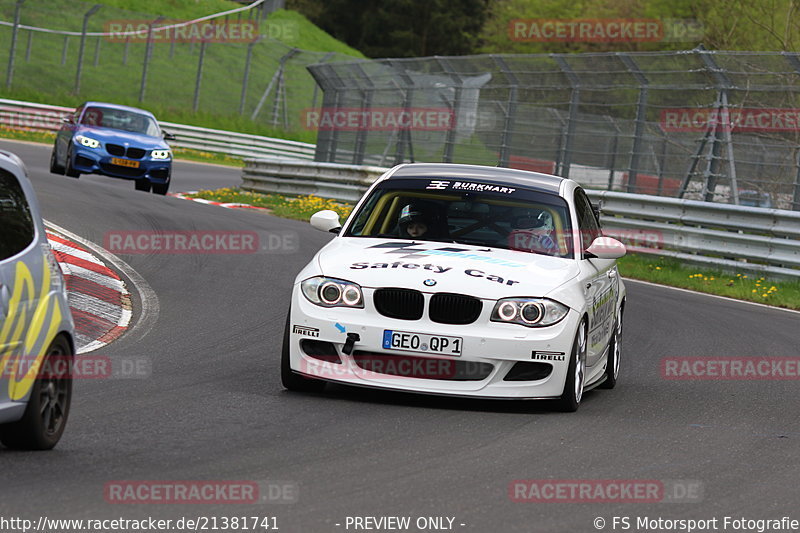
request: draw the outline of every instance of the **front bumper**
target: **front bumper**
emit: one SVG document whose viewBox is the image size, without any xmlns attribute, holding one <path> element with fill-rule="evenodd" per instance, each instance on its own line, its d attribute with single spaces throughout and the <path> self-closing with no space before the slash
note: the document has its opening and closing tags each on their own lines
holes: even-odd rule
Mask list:
<svg viewBox="0 0 800 533">
<path fill-rule="evenodd" d="M 158 160 L 146 159 L 130 160 L 138 163 L 138 168 L 117 165 L 111 162 L 114 157 L 102 148 L 92 149 L 74 144 L 72 167 L 79 172 L 87 174 L 99 174 L 122 179 L 138 179 L 145 178 L 154 183 L 166 183 L 170 177 L 172 160 Z"/>
<path fill-rule="evenodd" d="M 371 289 L 364 289 L 365 309 L 325 308 L 312 304 L 300 292 L 297 284 L 293 291 L 289 330 L 289 345 L 290 365 L 293 371 L 306 376 L 328 381 L 368 387 L 432 394 L 492 398 L 539 399 L 560 397 L 563 392 L 572 345 L 580 318 L 572 309 L 560 323 L 544 328 L 528 328 L 519 325 L 494 323 L 488 320 L 494 303 L 485 301 L 481 315 L 476 322 L 468 325 L 451 325 L 432 322 L 425 317 L 416 321 L 393 319 L 380 315 L 372 305 Z M 384 330 L 389 330 L 463 338 L 462 352 L 459 358 L 383 348 Z M 539 363 L 538 368 L 548 364 L 552 367 L 543 379 L 508 381 L 513 369 L 527 368 L 530 363 Z M 343 354 L 342 349 L 350 332 L 360 336 L 351 355 Z M 335 354 L 327 353 L 323 358 L 308 348 L 312 346 L 332 346 Z"/>
</svg>

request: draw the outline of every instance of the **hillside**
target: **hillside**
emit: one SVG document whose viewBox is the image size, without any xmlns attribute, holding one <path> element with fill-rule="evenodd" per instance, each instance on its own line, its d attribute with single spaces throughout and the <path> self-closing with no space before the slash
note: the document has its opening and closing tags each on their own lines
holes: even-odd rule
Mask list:
<svg viewBox="0 0 800 533">
<path fill-rule="evenodd" d="M 297 12 L 281 10 L 271 14 L 263 21 L 259 21 L 257 12 L 245 12 L 227 17 L 226 24 L 235 26 L 258 21 L 258 30 L 265 38 L 252 47 L 252 59 L 243 114 L 239 113 L 248 42 L 210 42 L 205 48 L 197 113 L 193 109 L 201 46 L 200 42 L 173 42 L 163 38 L 153 43 L 143 102 L 139 102 L 146 42 L 141 38 L 125 43 L 125 37 L 86 37 L 80 90 L 75 93 L 80 37 L 21 30 L 18 36 L 12 87 L 0 89 L 1 97 L 73 106 L 87 100 L 104 100 L 147 108 L 164 120 L 313 141 L 316 134 L 301 127 L 301 111 L 314 103 L 315 84 L 305 67 L 315 62 L 351 60 L 364 55 L 327 34 Z M 103 7 L 90 18 L 88 32 L 105 32 L 140 26 L 162 14 L 172 20 L 189 20 L 242 5 L 224 0 L 205 0 L 201 4 L 191 0 L 104 0 Z M 22 5 L 21 24 L 64 31 L 80 31 L 84 13 L 94 4 L 70 0 L 45 0 Z M 283 82 L 286 99 L 275 100 L 280 81 L 275 75 L 282 58 L 294 48 L 300 49 L 286 63 Z M 0 0 L 0 19 L 13 21 L 14 0 Z M 11 28 L 0 25 L 0 47 L 10 50 Z M 249 119 L 266 89 L 272 87 L 255 121 Z"/>
</svg>

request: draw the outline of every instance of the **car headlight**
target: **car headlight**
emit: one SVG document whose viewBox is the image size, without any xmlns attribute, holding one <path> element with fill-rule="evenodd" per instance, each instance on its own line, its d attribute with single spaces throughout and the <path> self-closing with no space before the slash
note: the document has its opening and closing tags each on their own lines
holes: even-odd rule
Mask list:
<svg viewBox="0 0 800 533">
<path fill-rule="evenodd" d="M 100 142 L 93 138 L 82 135 L 76 135 L 75 140 L 83 146 L 90 148 L 97 148 L 100 146 Z"/>
<path fill-rule="evenodd" d="M 364 307 L 362 291 L 360 286 L 354 283 L 348 281 L 320 276 L 301 281 L 301 289 L 304 295 L 310 302 L 323 307 L 339 307 L 360 308 Z"/>
<path fill-rule="evenodd" d="M 543 298 L 505 298 L 498 301 L 493 309 L 490 320 L 494 322 L 512 323 L 530 327 L 545 327 L 555 324 L 560 321 L 567 315 L 569 308 L 556 301 Z"/>
<path fill-rule="evenodd" d="M 151 153 L 151 158 L 154 159 L 159 159 L 163 160 L 170 159 L 171 155 L 170 150 L 153 150 Z"/>
</svg>

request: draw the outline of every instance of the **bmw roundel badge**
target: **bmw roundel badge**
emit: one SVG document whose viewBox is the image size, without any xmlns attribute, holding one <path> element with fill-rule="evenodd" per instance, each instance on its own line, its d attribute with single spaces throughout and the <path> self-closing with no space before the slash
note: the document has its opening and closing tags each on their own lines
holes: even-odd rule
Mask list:
<svg viewBox="0 0 800 533">
<path fill-rule="evenodd" d="M 436 280 L 432 279 L 427 279 L 422 283 L 426 286 L 430 287 L 436 285 Z"/>
</svg>

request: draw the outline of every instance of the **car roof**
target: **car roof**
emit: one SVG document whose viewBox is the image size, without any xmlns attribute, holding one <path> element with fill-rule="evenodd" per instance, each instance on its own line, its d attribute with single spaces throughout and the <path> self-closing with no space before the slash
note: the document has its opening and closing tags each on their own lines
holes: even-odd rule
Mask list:
<svg viewBox="0 0 800 533">
<path fill-rule="evenodd" d="M 155 118 L 151 112 L 138 108 L 124 105 L 93 101 L 89 101 L 82 104 L 83 107 L 102 107 L 112 109 L 122 110 L 135 112 L 147 115 Z"/>
<path fill-rule="evenodd" d="M 492 167 L 473 165 L 441 163 L 411 163 L 402 165 L 395 170 L 387 179 L 414 179 L 447 178 L 493 182 L 558 194 L 561 186 L 565 179 L 557 176 L 542 173 L 499 167 Z"/>
</svg>

